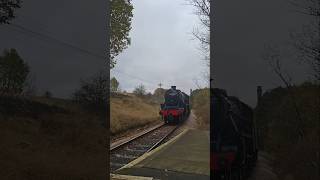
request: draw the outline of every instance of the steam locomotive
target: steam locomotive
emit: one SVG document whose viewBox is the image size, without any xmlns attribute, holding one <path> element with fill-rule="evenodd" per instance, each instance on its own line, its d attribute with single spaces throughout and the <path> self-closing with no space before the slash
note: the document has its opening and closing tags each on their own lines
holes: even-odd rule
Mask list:
<svg viewBox="0 0 320 180">
<path fill-rule="evenodd" d="M 210 129 L 211 166 L 211 174 L 213 174 L 214 179 L 238 179 L 236 180 L 242 179 L 247 176 L 249 171 L 254 165 L 257 159 L 258 150 L 257 149 L 257 138 L 256 125 L 253 116 L 253 110 L 247 105 L 242 102 L 236 97 L 228 96 L 225 90 L 219 89 L 211 89 L 211 101 L 212 105 L 211 110 L 212 121 L 213 123 Z"/>
<path fill-rule="evenodd" d="M 171 89 L 167 90 L 164 95 L 164 103 L 161 104 L 160 110 L 159 114 L 161 115 L 164 122 L 167 123 L 179 123 L 183 121 L 189 114 L 190 113 L 189 96 L 185 93 L 177 89 L 176 90 L 176 86 L 171 86 Z"/>
</svg>

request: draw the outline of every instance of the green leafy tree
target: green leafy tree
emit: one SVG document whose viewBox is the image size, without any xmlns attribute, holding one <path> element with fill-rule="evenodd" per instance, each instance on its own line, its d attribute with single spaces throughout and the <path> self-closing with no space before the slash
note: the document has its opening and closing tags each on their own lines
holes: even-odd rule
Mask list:
<svg viewBox="0 0 320 180">
<path fill-rule="evenodd" d="M 14 18 L 15 18 L 15 11 L 16 9 L 21 7 L 21 0 L 0 0 L 0 24 L 9 24 L 9 21 Z"/>
<path fill-rule="evenodd" d="M 111 78 L 110 82 L 110 86 L 111 92 L 118 92 L 119 90 L 119 83 L 115 77 L 114 77 L 112 78 Z"/>
<path fill-rule="evenodd" d="M 133 93 L 139 96 L 142 96 L 146 94 L 146 89 L 144 85 L 142 84 L 138 85 L 134 90 Z"/>
<path fill-rule="evenodd" d="M 119 54 L 130 45 L 131 41 L 129 36 L 129 32 L 131 29 L 131 22 L 133 15 L 132 11 L 133 7 L 130 1 L 131 0 L 112 0 L 110 1 L 111 7 L 111 18 L 110 25 L 111 29 L 110 44 L 110 68 L 114 67 L 116 63 L 116 61 L 115 57 Z"/>
<path fill-rule="evenodd" d="M 15 49 L 10 49 L 9 51 L 4 49 L 3 56 L 0 56 L 0 92 L 1 94 L 12 95 L 18 95 L 22 93 L 29 73 L 29 67 L 27 63 L 20 57 Z"/>
</svg>

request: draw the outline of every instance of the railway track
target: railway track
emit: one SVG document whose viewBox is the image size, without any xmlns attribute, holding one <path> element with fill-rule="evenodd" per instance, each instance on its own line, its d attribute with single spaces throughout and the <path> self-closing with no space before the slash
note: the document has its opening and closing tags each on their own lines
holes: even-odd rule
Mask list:
<svg viewBox="0 0 320 180">
<path fill-rule="evenodd" d="M 111 172 L 113 172 L 118 169 L 122 167 L 145 153 L 150 151 L 154 149 L 160 145 L 164 140 L 178 128 L 178 125 L 167 125 L 163 124 L 155 128 L 145 132 L 133 138 L 119 144 L 110 148 L 110 168 Z"/>
</svg>

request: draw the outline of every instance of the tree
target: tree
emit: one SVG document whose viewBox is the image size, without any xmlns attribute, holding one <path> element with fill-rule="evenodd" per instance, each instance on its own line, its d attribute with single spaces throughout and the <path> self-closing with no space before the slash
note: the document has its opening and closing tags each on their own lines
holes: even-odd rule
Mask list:
<svg viewBox="0 0 320 180">
<path fill-rule="evenodd" d="M 45 91 L 44 96 L 44 97 L 48 98 L 52 98 L 52 93 L 50 91 Z"/>
<path fill-rule="evenodd" d="M 15 11 L 16 9 L 21 7 L 21 0 L 0 0 L 0 24 L 9 24 L 9 21 L 14 18 L 15 18 Z"/>
<path fill-rule="evenodd" d="M 142 84 L 138 85 L 134 90 L 133 93 L 139 96 L 142 96 L 146 94 L 146 89 L 144 85 Z"/>
<path fill-rule="evenodd" d="M 113 77 L 112 79 L 111 77 L 110 84 L 110 88 L 111 92 L 118 92 L 119 90 L 119 83 L 115 77 Z"/>
<path fill-rule="evenodd" d="M 292 44 L 299 52 L 299 59 L 303 62 L 309 64 L 314 73 L 314 76 L 316 80 L 320 81 L 320 24 L 320 0 L 293 0 L 289 2 L 292 3 L 296 7 L 297 7 L 296 11 L 304 15 L 308 15 L 311 20 L 309 24 L 305 24 L 300 32 L 295 32 L 291 34 L 293 40 Z"/>
<path fill-rule="evenodd" d="M 207 65 L 210 66 L 209 60 L 210 42 L 210 0 L 187 0 L 187 2 L 195 8 L 195 13 L 198 17 L 201 23 L 199 27 L 194 28 L 192 35 L 200 42 L 200 49 L 203 53 L 204 55 L 204 59 L 207 60 Z"/>
<path fill-rule="evenodd" d="M 112 0 L 110 1 L 111 7 L 111 13 L 110 11 L 111 16 L 110 27 L 111 31 L 110 36 L 110 68 L 114 67 L 116 63 L 116 61 L 115 57 L 118 55 L 131 44 L 131 40 L 129 36 L 129 32 L 131 29 L 131 22 L 133 15 L 132 11 L 133 7 L 130 1 L 131 0 Z"/>
<path fill-rule="evenodd" d="M 107 96 L 109 92 L 108 85 L 109 78 L 107 73 L 103 71 L 100 71 L 92 77 L 87 80 L 81 80 L 80 87 L 80 89 L 76 90 L 73 94 L 73 99 L 77 102 L 81 104 L 88 105 L 95 109 L 96 110 L 106 110 L 107 102 Z"/>
<path fill-rule="evenodd" d="M 192 33 L 196 40 L 200 41 L 200 50 L 206 63 L 206 66 L 209 67 L 202 75 L 206 82 L 206 84 L 210 84 L 209 80 L 210 78 L 210 74 L 209 70 L 210 66 L 210 1 L 212 0 L 186 0 L 189 4 L 195 8 L 195 12 L 194 12 L 198 17 L 200 21 L 200 27 L 196 27 L 194 28 Z"/>
<path fill-rule="evenodd" d="M 166 90 L 162 88 L 159 88 L 155 89 L 155 90 L 153 94 L 154 96 L 159 97 L 163 97 L 166 91 Z"/>
<path fill-rule="evenodd" d="M 35 75 L 31 73 L 29 73 L 26 80 L 24 84 L 24 89 L 22 94 L 25 96 L 35 96 L 37 94 L 36 79 Z"/>
<path fill-rule="evenodd" d="M 281 53 L 278 47 L 274 46 L 276 45 L 267 44 L 264 48 L 264 52 L 262 54 L 262 58 L 267 62 L 274 72 L 284 84 L 288 90 L 288 92 L 293 103 L 296 116 L 300 124 L 303 124 L 303 118 L 302 120 L 301 110 L 299 109 L 297 100 L 296 96 L 292 91 L 293 86 L 294 88 L 294 84 L 292 83 L 292 79 L 288 73 L 285 73 L 281 64 Z M 302 125 L 298 127 L 298 131 L 301 139 L 302 138 L 304 137 L 304 132 L 302 128 L 301 129 Z"/>
<path fill-rule="evenodd" d="M 20 57 L 15 49 L 10 49 L 9 51 L 4 49 L 3 56 L 0 56 L 0 92 L 1 94 L 12 95 L 19 95 L 23 92 L 26 80 L 29 73 L 29 67 L 27 63 Z"/>
</svg>

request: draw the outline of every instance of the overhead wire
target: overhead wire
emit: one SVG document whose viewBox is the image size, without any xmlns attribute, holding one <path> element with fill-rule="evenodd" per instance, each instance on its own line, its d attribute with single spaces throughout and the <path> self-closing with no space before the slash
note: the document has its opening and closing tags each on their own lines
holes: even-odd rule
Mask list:
<svg viewBox="0 0 320 180">
<path fill-rule="evenodd" d="M 43 33 L 35 31 L 21 25 L 15 23 L 11 23 L 10 25 L 15 28 L 18 32 L 23 33 L 25 32 L 31 34 L 35 36 L 45 38 L 40 40 L 42 40 L 47 42 L 51 41 L 70 48 L 76 51 L 81 52 L 86 54 L 97 58 L 100 59 L 106 60 L 106 57 L 100 54 L 95 53 L 91 51 L 87 50 L 72 44 L 72 43 L 67 42 Z M 132 78 L 133 79 L 139 80 L 143 82 L 146 82 L 153 85 L 155 85 L 158 83 L 152 82 L 143 78 L 132 75 L 119 70 L 112 69 L 111 71 L 114 71 Z"/>
</svg>

